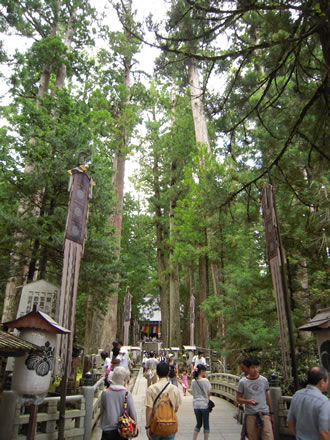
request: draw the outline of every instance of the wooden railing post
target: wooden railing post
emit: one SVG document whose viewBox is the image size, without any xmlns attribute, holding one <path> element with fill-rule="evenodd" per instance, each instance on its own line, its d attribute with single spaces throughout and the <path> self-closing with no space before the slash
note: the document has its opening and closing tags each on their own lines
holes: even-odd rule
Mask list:
<svg viewBox="0 0 330 440">
<path fill-rule="evenodd" d="M 0 402 L 0 439 L 6 439 L 11 440 L 16 434 L 14 427 L 14 422 L 18 410 L 18 417 L 19 415 L 19 408 L 17 411 L 17 394 L 13 391 L 9 390 L 5 390 L 2 394 Z M 18 426 L 17 428 L 17 434 L 18 432 Z"/>
</svg>

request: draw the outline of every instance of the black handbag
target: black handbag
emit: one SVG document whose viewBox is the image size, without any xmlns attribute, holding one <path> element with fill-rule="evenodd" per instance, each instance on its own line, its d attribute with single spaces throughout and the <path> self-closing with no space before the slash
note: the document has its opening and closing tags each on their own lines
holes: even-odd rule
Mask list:
<svg viewBox="0 0 330 440">
<path fill-rule="evenodd" d="M 208 408 L 209 412 L 212 412 L 213 408 L 215 407 L 215 403 L 210 399 L 208 399 Z M 202 391 L 203 392 L 204 392 L 203 388 L 202 388 L 198 382 L 198 381 L 196 378 L 195 380 L 199 387 Z"/>
<path fill-rule="evenodd" d="M 209 412 L 213 412 L 212 411 L 215 405 L 215 403 L 210 399 L 209 398 L 208 405 Z"/>
</svg>

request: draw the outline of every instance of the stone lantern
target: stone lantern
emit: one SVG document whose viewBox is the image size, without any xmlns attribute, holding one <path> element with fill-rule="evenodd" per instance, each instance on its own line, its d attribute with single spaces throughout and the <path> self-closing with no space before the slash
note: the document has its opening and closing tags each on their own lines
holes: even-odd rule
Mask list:
<svg viewBox="0 0 330 440">
<path fill-rule="evenodd" d="M 27 354 L 16 359 L 13 373 L 12 388 L 20 397 L 26 403 L 31 403 L 35 405 L 39 405 L 48 393 L 53 368 L 55 359 L 56 339 L 56 334 L 66 334 L 71 332 L 58 324 L 48 315 L 34 308 L 32 312 L 20 317 L 15 320 L 3 323 L 4 328 L 9 329 L 16 329 L 20 330 L 20 338 L 32 343 L 41 347 L 41 351 Z"/>
<path fill-rule="evenodd" d="M 299 330 L 312 332 L 316 337 L 321 365 L 327 370 L 330 376 L 330 306 L 329 308 L 318 310 L 316 316 L 307 323 L 299 328 Z M 330 382 L 329 384 L 328 391 L 330 391 Z"/>
</svg>

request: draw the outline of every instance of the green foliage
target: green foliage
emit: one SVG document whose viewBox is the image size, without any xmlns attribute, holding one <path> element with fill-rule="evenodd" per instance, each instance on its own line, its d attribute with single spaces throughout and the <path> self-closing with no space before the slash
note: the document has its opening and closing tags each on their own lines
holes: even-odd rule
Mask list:
<svg viewBox="0 0 330 440">
<path fill-rule="evenodd" d="M 151 216 L 144 213 L 138 201 L 134 200 L 131 195 L 126 195 L 125 200 L 122 230 L 121 249 L 120 291 L 120 294 L 122 302 L 128 288 L 133 298 L 132 303 L 132 319 L 140 319 L 140 305 L 144 304 L 146 296 L 153 296 L 156 301 L 158 291 L 157 286 L 157 274 L 156 261 L 155 238 Z"/>
</svg>

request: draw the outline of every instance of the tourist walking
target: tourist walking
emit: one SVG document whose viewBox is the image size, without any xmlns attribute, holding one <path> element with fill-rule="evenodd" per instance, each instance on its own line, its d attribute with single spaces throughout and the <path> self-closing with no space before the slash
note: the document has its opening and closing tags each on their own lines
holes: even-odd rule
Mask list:
<svg viewBox="0 0 330 440">
<path fill-rule="evenodd" d="M 160 354 L 158 358 L 159 362 L 166 362 L 166 352 L 164 351 L 165 352 L 160 352 Z"/>
<path fill-rule="evenodd" d="M 145 429 L 149 440 L 170 440 L 174 439 L 178 428 L 176 413 L 182 402 L 178 388 L 169 383 L 168 379 L 169 369 L 168 363 L 160 362 L 157 366 L 157 374 L 160 380 L 155 384 L 151 385 L 147 390 L 145 399 L 146 413 L 146 424 Z"/>
<path fill-rule="evenodd" d="M 188 370 L 184 369 L 181 376 L 181 382 L 183 390 L 184 397 L 185 395 L 186 397 L 186 392 L 188 388 L 188 376 L 187 371 Z"/>
<path fill-rule="evenodd" d="M 245 405 L 244 414 L 244 420 L 242 430 L 242 438 L 248 437 L 249 440 L 274 440 L 272 424 L 272 405 L 269 392 L 269 384 L 267 379 L 259 374 L 259 361 L 255 358 L 250 358 L 244 360 L 243 365 L 247 367 L 247 373 L 246 377 L 242 377 L 239 382 L 237 394 L 237 400 L 238 404 Z"/>
<path fill-rule="evenodd" d="M 169 369 L 169 382 L 177 387 L 178 387 L 178 368 L 177 364 L 175 360 L 174 354 L 170 354 L 169 357 L 169 363 L 168 361 Z"/>
<path fill-rule="evenodd" d="M 194 429 L 193 436 L 193 440 L 196 440 L 202 426 L 204 431 L 204 440 L 208 439 L 210 430 L 209 423 L 209 400 L 211 388 L 211 385 L 209 381 L 206 377 L 206 365 L 199 364 L 196 368 L 193 374 L 194 379 L 192 380 L 191 387 L 191 392 L 193 396 L 193 405 L 194 411 L 196 418 L 196 425 Z"/>
<path fill-rule="evenodd" d="M 120 366 L 123 367 L 129 372 L 129 363 L 130 363 L 128 354 L 127 349 L 125 349 L 122 342 L 118 340 L 117 345 L 118 343 L 119 352 L 118 357 L 120 360 Z"/>
<path fill-rule="evenodd" d="M 127 391 L 126 386 L 129 375 L 125 368 L 118 366 L 113 371 L 112 378 L 112 382 L 110 386 L 102 392 L 101 399 L 101 415 L 100 426 L 102 430 L 102 436 L 101 440 L 117 440 L 122 438 L 117 431 L 119 418 L 123 412 L 124 403 L 126 392 L 127 394 L 127 410 L 130 417 L 136 421 L 137 421 L 137 415 L 131 393 Z"/>
<path fill-rule="evenodd" d="M 145 371 L 144 376 L 147 380 L 147 384 L 148 388 L 151 384 L 153 384 L 157 382 L 157 374 L 156 372 L 158 361 L 154 356 L 155 356 L 154 352 L 150 352 L 149 359 L 146 361 L 145 366 Z"/>
<path fill-rule="evenodd" d="M 197 366 L 201 364 L 206 366 L 206 360 L 204 356 L 204 352 L 200 350 L 199 352 L 198 350 L 198 354 L 193 357 L 191 365 L 191 374 L 192 376 L 195 369 L 196 371 Z"/>
<path fill-rule="evenodd" d="M 111 358 L 109 357 L 109 353 L 105 351 L 102 351 L 100 355 L 102 359 L 104 362 L 103 367 L 105 371 L 105 374 L 107 374 L 107 370 L 109 366 L 110 368 L 111 362 Z"/>
<path fill-rule="evenodd" d="M 248 367 L 245 365 L 246 359 L 240 359 L 238 362 L 238 364 L 241 370 L 240 379 L 247 376 L 248 371 Z M 233 417 L 240 423 L 242 423 L 242 416 L 244 409 L 243 405 L 238 404 L 238 407 L 237 412 Z"/>
<path fill-rule="evenodd" d="M 296 437 L 297 440 L 330 440 L 330 403 L 328 398 L 321 393 L 328 390 L 328 373 L 326 369 L 319 367 L 313 367 L 308 372 L 308 385 L 303 389 L 296 392 L 292 399 L 288 415 L 288 424 L 291 431 Z"/>
<path fill-rule="evenodd" d="M 145 365 L 148 359 L 147 352 L 145 351 L 144 350 L 141 364 L 143 368 L 143 372 L 145 372 Z"/>
</svg>

